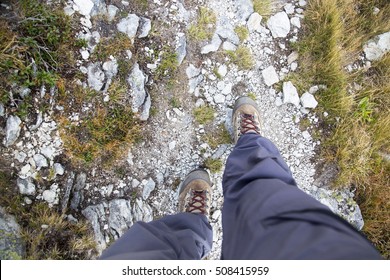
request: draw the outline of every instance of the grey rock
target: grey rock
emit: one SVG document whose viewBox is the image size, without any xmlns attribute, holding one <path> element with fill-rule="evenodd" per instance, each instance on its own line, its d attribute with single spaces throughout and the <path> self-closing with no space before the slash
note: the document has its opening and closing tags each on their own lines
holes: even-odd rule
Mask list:
<svg viewBox="0 0 390 280">
<path fill-rule="evenodd" d="M 51 190 L 47 190 L 43 191 L 42 196 L 45 201 L 50 204 L 55 204 L 55 203 L 57 199 L 57 194 L 55 190 L 49 189 Z"/>
<path fill-rule="evenodd" d="M 145 83 L 147 79 L 144 74 L 140 69 L 137 62 L 133 67 L 132 71 L 127 81 L 130 85 L 132 90 L 132 108 L 133 112 L 137 113 L 141 110 L 142 120 L 146 120 L 149 116 L 149 111 L 151 103 L 150 97 L 147 93 L 145 89 Z"/>
<path fill-rule="evenodd" d="M 221 17 L 217 23 L 216 32 L 220 37 L 236 45 L 238 45 L 240 44 L 240 40 L 238 36 L 235 32 L 234 30 L 234 26 L 231 24 L 230 19 L 224 16 L 222 17 Z"/>
<path fill-rule="evenodd" d="M 293 4 L 289 3 L 287 3 L 284 7 L 285 12 L 288 14 L 293 14 L 295 10 L 295 8 Z"/>
<path fill-rule="evenodd" d="M 279 77 L 277 73 L 276 72 L 275 68 L 272 66 L 270 66 L 268 67 L 262 71 L 262 75 L 265 83 L 267 86 L 271 86 L 276 83 L 279 82 Z"/>
<path fill-rule="evenodd" d="M 117 25 L 117 27 L 118 31 L 124 33 L 132 40 L 135 38 L 138 28 L 139 24 L 139 18 L 137 15 L 133 14 L 129 14 L 127 17 L 122 19 Z"/>
<path fill-rule="evenodd" d="M 107 14 L 107 7 L 105 2 L 107 2 L 104 0 L 91 0 L 94 4 L 94 6 L 91 12 L 91 16 L 102 15 Z"/>
<path fill-rule="evenodd" d="M 354 194 L 347 190 L 338 190 L 336 191 L 319 188 L 314 192 L 313 196 L 319 201 L 330 208 L 334 213 L 340 216 L 346 220 L 351 224 L 357 229 L 360 230 L 363 228 L 364 224 L 363 218 L 359 207 L 357 203 L 353 199 Z"/>
<path fill-rule="evenodd" d="M 77 7 L 80 14 L 85 16 L 89 16 L 94 6 L 94 5 L 93 1 L 89 0 L 73 0 L 73 1 Z"/>
<path fill-rule="evenodd" d="M 5 133 L 6 131 L 5 139 L 4 137 L 3 143 L 5 146 L 6 147 L 12 146 L 16 141 L 18 138 L 20 134 L 21 126 L 20 128 L 21 121 L 19 117 L 11 115 L 11 116 L 8 117 L 6 124 Z"/>
<path fill-rule="evenodd" d="M 37 168 L 39 169 L 40 168 L 48 167 L 48 163 L 46 158 L 43 155 L 39 154 L 35 154 L 33 157 L 34 160 Z"/>
<path fill-rule="evenodd" d="M 59 163 L 54 163 L 54 166 L 53 166 L 55 174 L 58 175 L 62 176 L 63 175 L 65 171 L 63 166 Z"/>
<path fill-rule="evenodd" d="M 261 26 L 262 16 L 255 12 L 249 18 L 247 22 L 247 25 L 249 32 L 253 32 L 255 31 L 260 33 L 261 31 Z"/>
<path fill-rule="evenodd" d="M 84 198 L 82 191 L 84 188 L 86 184 L 87 175 L 85 173 L 81 173 L 77 175 L 75 185 L 74 183 L 73 190 L 74 190 L 72 200 L 71 198 L 70 208 L 73 210 L 77 210 L 81 203 L 83 202 Z"/>
<path fill-rule="evenodd" d="M 289 81 L 283 83 L 283 103 L 289 103 L 293 104 L 298 107 L 299 107 L 300 100 L 299 97 L 296 87 L 293 85 L 291 81 Z"/>
<path fill-rule="evenodd" d="M 1 102 L 0 105 L 0 117 L 3 117 L 5 114 L 5 109 L 3 104 Z"/>
<path fill-rule="evenodd" d="M 320 89 L 319 86 L 315 85 L 317 86 L 313 86 L 309 89 L 309 93 L 311 94 L 314 94 Z"/>
<path fill-rule="evenodd" d="M 45 156 L 48 160 L 52 160 L 54 156 L 55 152 L 55 150 L 50 146 L 46 146 L 40 149 L 41 154 Z"/>
<path fill-rule="evenodd" d="M 250 15 L 254 12 L 253 5 L 253 4 L 251 0 L 238 0 L 236 1 L 235 1 L 237 9 L 237 15 L 240 21 L 246 21 Z"/>
<path fill-rule="evenodd" d="M 110 201 L 108 205 L 109 209 L 108 223 L 111 233 L 116 239 L 123 235 L 127 230 L 133 223 L 132 211 L 130 201 L 123 199 L 116 199 L 111 201 Z"/>
<path fill-rule="evenodd" d="M 0 207 L 0 260 L 13 260 L 22 259 L 25 254 L 25 247 L 22 239 L 20 235 L 20 227 L 17 223 L 14 217 L 6 213 L 4 208 Z"/>
<path fill-rule="evenodd" d="M 104 208 L 102 204 L 98 204 L 98 205 L 89 206 L 83 210 L 82 209 L 82 213 L 85 217 L 91 224 L 95 236 L 95 240 L 97 244 L 97 250 L 98 250 L 100 254 L 106 247 L 106 242 L 103 234 L 101 231 L 100 224 L 101 218 L 105 216 L 105 213 Z"/>
<path fill-rule="evenodd" d="M 368 60 L 373 61 L 380 60 L 386 53 L 390 51 L 390 32 L 387 32 L 375 37 L 375 38 L 370 40 L 364 45 L 363 49 Z"/>
<path fill-rule="evenodd" d="M 288 34 L 290 31 L 291 26 L 290 25 L 290 21 L 286 13 L 284 12 L 280 12 L 276 14 L 272 16 L 271 16 L 267 22 L 267 25 L 271 32 L 273 37 L 276 38 L 285 38 Z"/>
<path fill-rule="evenodd" d="M 140 18 L 140 22 L 139 33 L 138 38 L 144 38 L 148 36 L 152 26 L 151 25 L 151 20 L 147 18 L 143 17 Z"/>
<path fill-rule="evenodd" d="M 221 158 L 223 154 L 227 151 L 228 147 L 228 145 L 224 144 L 222 144 L 222 146 L 221 144 L 212 156 L 212 159 L 217 159 Z"/>
<path fill-rule="evenodd" d="M 217 70 L 218 74 L 222 77 L 225 77 L 228 71 L 227 66 L 225 65 L 220 65 Z"/>
<path fill-rule="evenodd" d="M 36 188 L 32 181 L 32 178 L 30 177 L 23 179 L 18 177 L 16 182 L 19 189 L 20 194 L 25 195 L 31 195 L 31 196 L 35 195 L 36 191 Z"/>
<path fill-rule="evenodd" d="M 151 208 L 148 204 L 144 203 L 141 199 L 138 198 L 133 206 L 133 208 L 134 222 L 139 221 L 149 222 L 153 220 L 153 213 Z"/>
<path fill-rule="evenodd" d="M 27 87 L 21 87 L 19 93 L 19 94 L 23 99 L 30 95 L 31 91 L 31 89 Z"/>
<path fill-rule="evenodd" d="M 151 105 L 151 98 L 149 94 L 148 94 L 146 98 L 144 105 L 143 103 L 141 114 L 140 113 L 139 118 L 141 121 L 145 121 L 149 118 Z"/>
<path fill-rule="evenodd" d="M 218 94 L 214 96 L 214 102 L 218 104 L 221 104 L 225 102 L 225 96 L 222 94 Z"/>
<path fill-rule="evenodd" d="M 116 59 L 114 59 L 104 62 L 102 67 L 105 73 L 106 78 L 109 80 L 110 80 L 117 75 L 118 71 L 118 64 Z"/>
<path fill-rule="evenodd" d="M 23 163 L 25 160 L 27 156 L 27 154 L 22 151 L 18 152 L 20 151 L 15 151 L 15 158 L 19 163 Z"/>
<path fill-rule="evenodd" d="M 225 41 L 222 46 L 223 50 L 232 51 L 233 51 L 237 50 L 237 46 L 234 44 L 228 41 Z"/>
<path fill-rule="evenodd" d="M 212 39 L 211 43 L 201 48 L 201 54 L 208 54 L 208 53 L 217 51 L 222 43 L 222 41 L 218 34 L 214 34 Z"/>
<path fill-rule="evenodd" d="M 84 173 L 79 173 L 76 178 L 76 181 L 74 185 L 74 189 L 75 191 L 79 191 L 83 190 L 86 184 L 87 175 Z"/>
<path fill-rule="evenodd" d="M 295 51 L 293 52 L 289 55 L 287 59 L 287 63 L 290 64 L 296 61 L 299 57 L 299 56 L 298 52 Z"/>
<path fill-rule="evenodd" d="M 104 85 L 105 75 L 103 71 L 100 66 L 100 63 L 96 62 L 97 63 L 91 63 L 88 67 L 88 83 L 89 87 L 97 91 L 98 91 L 102 90 Z"/>
<path fill-rule="evenodd" d="M 71 172 L 68 176 L 66 180 L 65 187 L 64 195 L 61 200 L 61 212 L 64 214 L 66 212 L 68 205 L 71 192 L 72 192 L 74 180 L 75 178 L 75 173 L 73 172 Z"/>
<path fill-rule="evenodd" d="M 178 2 L 177 4 L 178 8 L 178 12 L 177 17 L 181 20 L 185 22 L 188 22 L 190 17 L 190 12 L 187 11 L 182 3 Z"/>
<path fill-rule="evenodd" d="M 201 68 L 197 68 L 192 64 L 190 64 L 186 69 L 186 73 L 188 78 L 190 79 L 195 77 L 199 75 L 200 75 L 201 71 Z"/>
<path fill-rule="evenodd" d="M 290 21 L 292 25 L 298 28 L 301 28 L 300 18 L 298 17 L 292 17 Z"/>
<path fill-rule="evenodd" d="M 144 200 L 148 199 L 150 195 L 150 194 L 155 188 L 156 184 L 152 178 L 149 178 L 149 180 L 145 180 L 141 183 L 143 183 L 143 191 L 142 196 Z"/>
<path fill-rule="evenodd" d="M 184 33 L 179 33 L 178 36 L 178 40 L 176 49 L 177 57 L 177 61 L 179 65 L 181 65 L 187 53 L 186 47 L 187 49 L 187 44 L 186 37 Z"/>
<path fill-rule="evenodd" d="M 198 85 L 202 82 L 204 78 L 203 75 L 200 75 L 196 77 L 189 80 L 189 93 L 194 93 L 196 88 L 197 88 Z"/>
<path fill-rule="evenodd" d="M 107 8 L 107 18 L 109 22 L 113 21 L 114 20 L 119 9 L 119 8 L 115 7 L 117 6 L 112 5 L 108 5 Z"/>
<path fill-rule="evenodd" d="M 300 99 L 301 103 L 304 108 L 308 108 L 313 109 L 317 107 L 318 103 L 313 95 L 308 92 L 305 92 L 301 97 Z"/>
</svg>

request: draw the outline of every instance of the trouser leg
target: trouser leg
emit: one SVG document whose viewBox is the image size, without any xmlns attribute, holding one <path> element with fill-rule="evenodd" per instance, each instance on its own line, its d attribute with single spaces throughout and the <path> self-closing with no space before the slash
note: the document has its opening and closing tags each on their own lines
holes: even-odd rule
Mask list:
<svg viewBox="0 0 390 280">
<path fill-rule="evenodd" d="M 107 249 L 102 254 L 101 259 L 200 259 L 206 255 L 211 249 L 212 243 L 212 229 L 207 219 L 204 215 L 187 213 L 174 214 L 149 223 L 139 222 L 133 225 L 126 233 Z"/>
<path fill-rule="evenodd" d="M 377 252 L 365 238 L 346 222 L 334 214 L 325 206 L 297 188 L 290 171 L 276 147 L 267 139 L 254 134 L 246 134 L 241 136 L 234 150 L 228 158 L 223 179 L 224 205 L 222 213 L 223 231 L 222 259 L 362 259 L 381 258 Z"/>
</svg>

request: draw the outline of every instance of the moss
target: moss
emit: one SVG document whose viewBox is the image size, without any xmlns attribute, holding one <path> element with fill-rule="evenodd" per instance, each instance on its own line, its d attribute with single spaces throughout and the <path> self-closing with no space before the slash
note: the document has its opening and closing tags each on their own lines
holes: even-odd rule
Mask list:
<svg viewBox="0 0 390 280">
<path fill-rule="evenodd" d="M 206 124 L 212 122 L 214 118 L 214 114 L 215 112 L 213 108 L 209 106 L 200 106 L 202 107 L 195 108 L 193 112 L 195 119 L 199 124 Z"/>
</svg>

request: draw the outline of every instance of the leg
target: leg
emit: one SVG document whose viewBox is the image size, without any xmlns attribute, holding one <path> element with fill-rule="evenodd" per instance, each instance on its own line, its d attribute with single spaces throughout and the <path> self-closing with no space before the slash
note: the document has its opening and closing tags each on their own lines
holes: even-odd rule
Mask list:
<svg viewBox="0 0 390 280">
<path fill-rule="evenodd" d="M 200 259 L 206 255 L 211 249 L 212 239 L 212 229 L 205 216 L 200 214 L 184 213 L 180 213 L 171 216 L 167 216 L 161 219 L 149 223 L 139 222 L 134 225 L 120 238 L 102 254 L 101 259 L 196 259 Z"/>
<path fill-rule="evenodd" d="M 212 243 L 212 230 L 207 218 L 210 209 L 211 191 L 211 184 L 208 173 L 203 170 L 194 170 L 189 174 L 181 185 L 179 199 L 179 214 L 164 217 L 164 218 L 149 223 L 139 222 L 134 225 L 120 238 L 116 242 L 103 252 L 101 259 L 200 259 L 207 255 L 211 249 Z"/>
<path fill-rule="evenodd" d="M 298 189 L 290 171 L 274 144 L 266 138 L 260 136 L 260 118 L 256 103 L 247 97 L 237 99 L 233 113 L 234 138 L 237 146 L 228 158 L 223 180 L 224 204 L 222 214 L 223 232 L 222 259 L 363 259 L 380 258 L 379 254 L 364 237 L 346 222 L 331 212 L 328 208 Z"/>
</svg>

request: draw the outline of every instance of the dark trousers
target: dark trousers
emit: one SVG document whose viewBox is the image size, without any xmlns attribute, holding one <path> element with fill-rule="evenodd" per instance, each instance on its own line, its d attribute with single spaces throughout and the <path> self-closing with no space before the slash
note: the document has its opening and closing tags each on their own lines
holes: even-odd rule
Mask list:
<svg viewBox="0 0 390 280">
<path fill-rule="evenodd" d="M 357 231 L 345 221 L 334 214 L 324 205 L 298 189 L 290 171 L 274 144 L 267 139 L 256 134 L 246 134 L 241 136 L 227 161 L 223 179 L 224 203 L 222 213 L 223 234 L 222 259 L 381 259 L 380 253 Z M 200 259 L 210 251 L 212 243 L 212 229 L 204 215 L 185 213 L 178 213 L 149 223 L 139 222 L 134 225 L 102 254 L 101 259 Z"/>
</svg>

